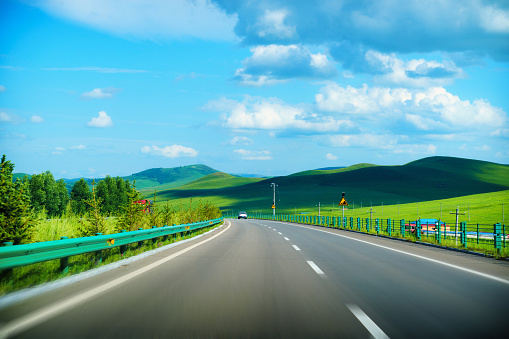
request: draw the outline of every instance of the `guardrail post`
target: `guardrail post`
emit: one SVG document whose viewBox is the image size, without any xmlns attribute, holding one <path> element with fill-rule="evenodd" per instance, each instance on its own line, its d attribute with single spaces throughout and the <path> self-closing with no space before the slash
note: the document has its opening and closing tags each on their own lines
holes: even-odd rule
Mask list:
<svg viewBox="0 0 509 339">
<path fill-rule="evenodd" d="M 495 224 L 494 225 L 494 246 L 498 253 L 500 253 L 501 249 L 502 237 L 501 234 L 501 224 L 499 223 Z"/>
<path fill-rule="evenodd" d="M 120 252 L 121 256 L 125 255 L 127 249 L 127 245 L 121 245 L 120 248 Z M 126 230 L 121 230 L 121 233 L 126 233 Z"/>
<path fill-rule="evenodd" d="M 153 237 L 155 238 L 152 238 L 152 244 L 155 244 L 157 241 L 157 237 Z M 157 228 L 157 226 L 152 226 L 152 230 L 153 229 Z"/>
<path fill-rule="evenodd" d="M 102 263 L 102 250 L 98 250 L 100 251 L 96 251 L 95 254 L 96 260 L 96 264 L 98 264 Z M 97 233 L 94 235 L 99 236 L 103 235 L 101 234 L 103 233 Z"/>
<path fill-rule="evenodd" d="M 357 221 L 356 225 L 357 223 L 357 230 L 360 230 L 360 219 L 358 216 Z"/>
<path fill-rule="evenodd" d="M 12 278 L 13 274 L 13 270 L 14 269 L 11 268 L 3 270 L 5 278 L 9 280 Z M 0 247 L 13 246 L 13 242 L 3 242 Z"/>
<path fill-rule="evenodd" d="M 137 241 L 137 247 L 138 249 L 142 247 L 143 243 L 143 241 L 139 241 L 138 243 Z M 138 232 L 139 231 L 143 230 L 143 228 L 138 228 Z"/>
<path fill-rule="evenodd" d="M 391 235 L 392 237 L 392 221 L 391 219 L 387 219 L 387 231 L 390 237 Z"/>
<path fill-rule="evenodd" d="M 400 219 L 400 232 L 403 238 L 406 236 L 406 232 L 405 221 L 403 218 L 401 221 Z"/>
<path fill-rule="evenodd" d="M 63 275 L 68 274 L 69 271 L 68 262 L 69 257 L 62 257 L 64 258 L 60 258 L 60 273 Z M 59 239 L 64 240 L 69 238 L 67 236 L 63 236 Z"/>
<path fill-rule="evenodd" d="M 353 217 L 350 217 L 350 227 L 353 231 Z"/>
<path fill-rule="evenodd" d="M 465 249 L 467 246 L 467 238 L 466 233 L 467 223 L 465 222 L 461 222 L 460 227 L 461 232 L 460 239 L 463 246 Z"/>
<path fill-rule="evenodd" d="M 380 231 L 380 225 L 379 220 L 380 222 L 379 218 L 376 218 L 375 221 L 375 228 L 378 235 Z"/>
<path fill-rule="evenodd" d="M 370 227 L 370 222 L 369 218 L 366 218 L 366 232 L 369 233 Z"/>
</svg>

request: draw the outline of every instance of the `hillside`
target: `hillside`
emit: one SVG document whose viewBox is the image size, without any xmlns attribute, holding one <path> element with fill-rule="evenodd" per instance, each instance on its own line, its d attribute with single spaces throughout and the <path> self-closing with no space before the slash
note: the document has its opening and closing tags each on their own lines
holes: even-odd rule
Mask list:
<svg viewBox="0 0 509 339">
<path fill-rule="evenodd" d="M 327 171 L 306 171 L 283 177 L 277 177 L 236 186 L 226 185 L 222 187 L 219 185 L 209 186 L 194 182 L 188 185 L 158 192 L 158 196 L 173 199 L 193 197 L 211 201 L 226 209 L 262 210 L 270 214 L 272 202 L 272 182 L 277 184 L 276 204 L 279 211 L 314 210 L 318 204 L 329 206 L 337 205 L 341 197 L 341 193 L 345 192 L 348 203 L 371 205 L 407 203 L 450 198 L 483 193 L 509 190 L 509 166 L 481 161 L 448 157 L 430 157 L 399 166 L 378 166 L 366 164 L 357 165 L 342 169 Z"/>
</svg>

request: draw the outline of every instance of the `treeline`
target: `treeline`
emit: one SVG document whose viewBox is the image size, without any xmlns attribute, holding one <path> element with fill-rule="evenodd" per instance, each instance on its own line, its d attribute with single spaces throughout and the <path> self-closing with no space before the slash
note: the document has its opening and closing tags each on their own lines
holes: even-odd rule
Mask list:
<svg viewBox="0 0 509 339">
<path fill-rule="evenodd" d="M 92 196 L 92 191 L 86 181 L 82 178 L 74 183 L 74 184 L 69 194 L 63 179 L 55 180 L 51 173 L 48 171 L 41 174 L 35 174 L 30 177 L 26 176 L 22 179 L 23 183 L 27 184 L 31 207 L 35 213 L 44 215 L 50 218 L 62 216 L 68 207 L 73 213 L 80 216 L 84 215 L 91 207 L 86 203 Z M 126 204 L 127 200 L 127 194 L 131 188 L 130 182 L 119 177 L 113 178 L 107 175 L 104 180 L 99 181 L 95 189 L 96 197 L 102 200 L 101 209 L 101 214 L 108 216 L 118 216 L 120 207 Z"/>
<path fill-rule="evenodd" d="M 187 209 L 180 205 L 173 208 L 168 200 L 162 209 L 154 204 L 157 196 L 155 192 L 153 203 L 143 199 L 140 193 L 136 190 L 135 185 L 119 177 L 113 178 L 109 176 L 97 183 L 93 182 L 91 190 L 85 179 L 81 179 L 74 184 L 69 194 L 62 179 L 55 182 L 53 175 L 49 171 L 20 179 L 13 182 L 13 171 L 14 165 L 4 155 L 1 160 L 0 177 L 0 242 L 11 242 L 18 244 L 31 242 L 32 235 L 35 227 L 42 227 L 41 220 L 50 217 L 61 217 L 68 220 L 72 219 L 77 236 L 89 236 L 99 233 L 107 234 L 124 230 L 131 231 L 140 228 L 188 223 L 218 218 L 222 215 L 219 207 L 206 203 L 193 206 L 192 201 Z M 118 217 L 114 229 L 107 229 L 105 217 L 114 216 Z"/>
</svg>

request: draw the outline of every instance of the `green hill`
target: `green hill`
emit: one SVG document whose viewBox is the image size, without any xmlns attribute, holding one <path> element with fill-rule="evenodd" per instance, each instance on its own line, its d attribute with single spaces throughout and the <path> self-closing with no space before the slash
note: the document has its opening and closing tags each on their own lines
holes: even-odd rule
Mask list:
<svg viewBox="0 0 509 339">
<path fill-rule="evenodd" d="M 326 171 L 317 170 L 302 172 L 287 176 L 268 179 L 237 185 L 231 185 L 233 179 L 223 177 L 224 182 L 216 178 L 214 186 L 203 182 L 214 182 L 213 178 L 203 177 L 201 182 L 193 182 L 188 185 L 158 192 L 158 197 L 172 199 L 198 198 L 216 203 L 223 209 L 271 212 L 273 192 L 270 184 L 274 182 L 278 185 L 276 193 L 276 205 L 280 213 L 299 211 L 314 211 L 319 202 L 322 206 L 335 206 L 339 201 L 343 191 L 349 203 L 369 205 L 408 203 L 451 198 L 475 194 L 509 190 L 509 166 L 481 161 L 448 157 L 430 157 L 399 166 L 379 166 L 368 164 L 361 164 L 342 169 Z"/>
</svg>

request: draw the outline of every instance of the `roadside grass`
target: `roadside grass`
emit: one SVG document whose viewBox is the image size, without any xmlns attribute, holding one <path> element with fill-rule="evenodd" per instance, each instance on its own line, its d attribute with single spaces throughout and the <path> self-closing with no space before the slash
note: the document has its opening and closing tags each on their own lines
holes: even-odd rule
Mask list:
<svg viewBox="0 0 509 339">
<path fill-rule="evenodd" d="M 120 252 L 120 247 L 116 247 L 102 251 L 102 261 L 98 261 L 95 253 L 88 253 L 69 257 L 69 272 L 65 275 L 60 272 L 60 262 L 58 259 L 15 268 L 14 269 L 0 272 L 0 296 L 16 291 L 49 282 L 57 280 L 61 278 L 80 273 L 115 262 L 132 257 L 151 250 L 205 233 L 220 226 L 218 224 L 190 232 L 179 233 L 168 237 L 167 241 L 163 241 L 163 237 L 158 238 L 155 242 L 148 240 L 143 242 L 142 246 L 138 247 L 137 243 L 127 245 L 127 250 L 123 256 Z M 52 228 L 61 234 L 70 234 L 67 226 L 71 223 L 55 223 Z"/>
</svg>

